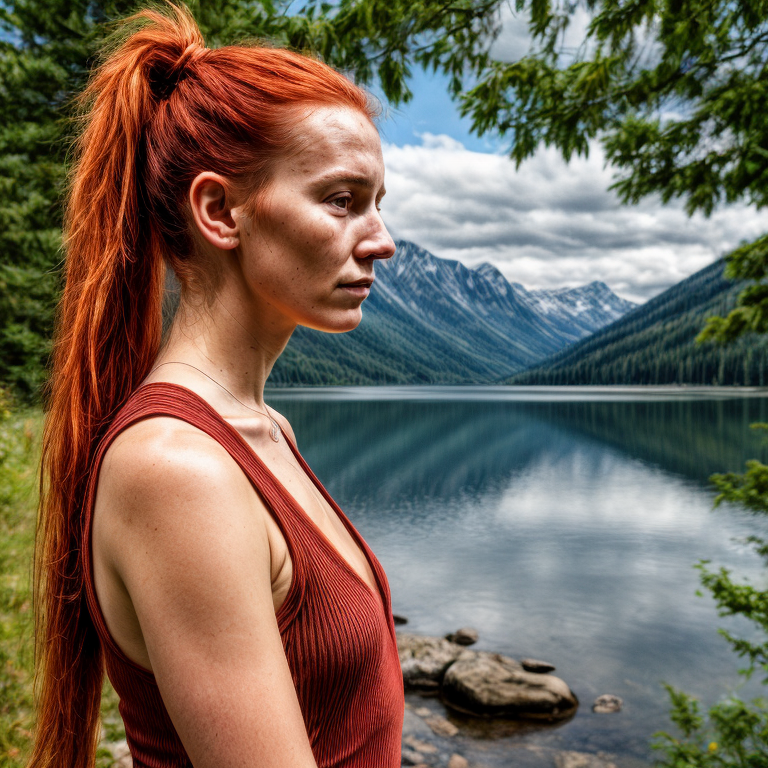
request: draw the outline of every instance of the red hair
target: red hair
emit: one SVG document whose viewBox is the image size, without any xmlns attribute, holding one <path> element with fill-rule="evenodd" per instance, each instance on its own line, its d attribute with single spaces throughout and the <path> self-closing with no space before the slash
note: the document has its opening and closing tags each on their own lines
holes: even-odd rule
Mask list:
<svg viewBox="0 0 768 768">
<path fill-rule="evenodd" d="M 166 263 L 172 267 L 184 290 L 204 289 L 206 271 L 196 258 L 188 222 L 186 197 L 194 176 L 207 169 L 221 174 L 235 186 L 256 193 L 267 184 L 273 161 L 292 148 L 296 123 L 304 109 L 319 106 L 348 107 L 374 117 L 367 94 L 333 69 L 311 58 L 280 49 L 242 46 L 207 49 L 189 11 L 169 3 L 166 12 L 146 9 L 120 25 L 122 39 L 102 61 L 81 97 L 82 119 L 65 217 L 66 283 L 58 311 L 42 451 L 41 489 L 35 560 L 37 723 L 30 768 L 91 768 L 98 740 L 103 657 L 85 602 L 81 552 L 82 510 L 86 481 L 96 446 L 113 416 L 148 373 L 161 345 L 161 309 Z"/>
</svg>

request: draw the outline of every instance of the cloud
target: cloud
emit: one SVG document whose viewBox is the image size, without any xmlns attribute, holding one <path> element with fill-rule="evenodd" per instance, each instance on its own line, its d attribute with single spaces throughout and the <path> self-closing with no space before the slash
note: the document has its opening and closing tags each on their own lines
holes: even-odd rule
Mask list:
<svg viewBox="0 0 768 768">
<path fill-rule="evenodd" d="M 468 151 L 461 143 L 447 136 L 423 134 L 420 145 L 384 146 L 388 193 L 383 205 L 383 217 L 395 236 L 414 241 L 439 256 L 459 260 L 471 267 L 488 260 L 500 269 L 507 278 L 531 288 L 553 288 L 603 280 L 619 295 L 642 302 L 705 266 L 744 240 L 753 239 L 768 229 L 766 217 L 744 205 L 733 205 L 714 213 L 711 218 L 686 216 L 679 201 L 665 206 L 652 197 L 635 206 L 623 206 L 608 188 L 614 178 L 597 143 L 591 147 L 589 158 L 575 158 L 567 165 L 554 149 L 543 149 L 517 169 L 506 156 Z"/>
<path fill-rule="evenodd" d="M 490 51 L 492 58 L 505 62 L 515 62 L 532 51 L 533 45 L 529 27 L 529 15 L 526 11 L 516 12 L 509 3 L 501 11 L 501 32 L 492 45 Z M 584 48 L 588 25 L 592 17 L 588 10 L 579 6 L 574 9 L 570 16 L 569 23 L 560 39 L 559 51 L 563 62 L 573 59 L 579 52 L 584 52 L 594 47 L 593 43 Z"/>
</svg>

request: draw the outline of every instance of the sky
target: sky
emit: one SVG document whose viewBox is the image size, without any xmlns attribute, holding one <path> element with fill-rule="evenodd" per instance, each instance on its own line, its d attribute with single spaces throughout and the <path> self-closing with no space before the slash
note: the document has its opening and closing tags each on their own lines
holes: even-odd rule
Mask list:
<svg viewBox="0 0 768 768">
<path fill-rule="evenodd" d="M 496 138 L 479 138 L 471 134 L 469 121 L 462 118 L 448 96 L 444 78 L 417 72 L 411 85 L 414 97 L 411 103 L 395 110 L 386 106 L 379 124 L 385 160 L 387 194 L 382 206 L 383 219 L 394 237 L 410 240 L 441 257 L 459 260 L 471 268 L 487 261 L 497 266 L 508 279 L 532 289 L 576 286 L 600 279 L 621 297 L 641 303 L 704 267 L 745 240 L 751 240 L 768 230 L 768 216 L 752 207 L 737 205 L 717 209 L 710 218 L 686 216 L 681 200 L 663 206 L 658 198 L 648 198 L 634 206 L 623 206 L 608 188 L 614 176 L 611 167 L 607 167 L 599 144 L 592 144 L 588 158 L 575 158 L 567 165 L 554 150 L 543 148 L 517 169 L 505 153 L 505 145 Z M 528 40 L 523 22 L 508 17 L 494 52 L 498 58 L 512 59 L 524 51 Z"/>
</svg>

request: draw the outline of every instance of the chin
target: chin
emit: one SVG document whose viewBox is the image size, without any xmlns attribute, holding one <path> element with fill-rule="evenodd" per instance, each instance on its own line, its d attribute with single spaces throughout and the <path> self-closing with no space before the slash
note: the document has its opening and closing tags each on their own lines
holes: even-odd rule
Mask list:
<svg viewBox="0 0 768 768">
<path fill-rule="evenodd" d="M 358 327 L 362 319 L 363 314 L 360 306 L 356 308 L 342 311 L 338 311 L 320 318 L 316 318 L 301 324 L 316 330 L 329 333 L 343 333 L 351 331 Z"/>
</svg>

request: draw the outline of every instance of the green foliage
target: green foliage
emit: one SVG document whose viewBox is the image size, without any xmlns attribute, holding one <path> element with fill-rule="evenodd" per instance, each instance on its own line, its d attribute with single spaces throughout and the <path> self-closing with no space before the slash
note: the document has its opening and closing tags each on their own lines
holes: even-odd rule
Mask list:
<svg viewBox="0 0 768 768">
<path fill-rule="evenodd" d="M 736 637 L 724 630 L 720 630 L 739 657 L 747 658 L 748 666 L 743 672 L 749 676 L 757 669 L 761 669 L 765 676 L 764 682 L 768 684 L 768 589 L 762 589 L 747 583 L 736 583 L 732 578 L 730 572 L 722 568 L 717 571 L 708 570 L 705 562 L 697 566 L 701 571 L 701 581 L 714 597 L 721 615 L 741 615 L 758 627 L 761 640 L 751 641 Z M 725 502 L 742 506 L 758 514 L 768 514 L 768 465 L 756 460 L 751 460 L 746 463 L 747 470 L 742 474 L 733 473 L 715 474 L 710 478 L 719 492 L 715 500 L 715 507 Z M 768 541 L 756 536 L 752 536 L 747 539 L 768 567 Z M 768 432 L 768 423 L 758 422 L 751 425 L 752 430 Z"/>
<path fill-rule="evenodd" d="M 670 717 L 681 735 L 658 732 L 653 748 L 665 754 L 656 764 L 668 768 L 705 768 L 711 766 L 730 766 L 741 768 L 764 768 L 768 763 L 768 702 L 762 698 L 747 703 L 733 696 L 710 707 L 706 720 L 700 715 L 698 702 L 686 694 L 665 685 L 671 698 Z M 768 590 L 761 590 L 747 583 L 736 583 L 727 569 L 711 571 L 703 561 L 699 566 L 702 583 L 714 597 L 721 616 L 741 615 L 757 626 L 761 640 L 753 641 L 737 637 L 725 630 L 719 630 L 738 655 L 749 662 L 743 673 L 748 676 L 758 668 L 768 675 Z M 718 499 L 744 503 L 749 497 L 720 479 L 726 476 L 715 476 L 716 483 L 722 491 Z M 749 538 L 764 559 L 768 559 L 768 543 L 756 537 Z"/>
<path fill-rule="evenodd" d="M 724 501 L 741 505 L 756 512 L 768 513 L 768 467 L 757 460 L 751 460 L 746 463 L 747 471 L 743 474 L 729 473 L 712 475 L 711 480 L 719 491 L 714 503 L 717 507 Z M 751 424 L 750 427 L 754 430 L 768 431 L 768 424 L 760 422 Z"/>
<path fill-rule="evenodd" d="M 743 671 L 745 675 L 750 675 L 757 669 L 762 669 L 766 676 L 764 682 L 768 683 L 768 591 L 759 589 L 747 583 L 738 583 L 733 580 L 729 571 L 723 568 L 711 572 L 703 561 L 697 566 L 702 572 L 701 581 L 714 597 L 721 615 L 742 615 L 758 627 L 765 640 L 756 642 L 737 637 L 725 630 L 719 630 L 738 655 L 747 659 L 749 665 Z M 764 556 L 768 549 L 766 542 L 756 537 L 752 537 L 751 542 Z"/>
<path fill-rule="evenodd" d="M 590 140 L 599 139 L 619 177 L 614 186 L 622 200 L 633 203 L 655 192 L 665 201 L 685 197 L 687 210 L 710 213 L 718 203 L 742 200 L 765 206 L 768 175 L 768 130 L 763 117 L 768 106 L 768 29 L 768 1 L 684 0 L 669 3 L 658 0 L 516 0 L 516 10 L 528 18 L 533 41 L 530 51 L 519 62 L 490 62 L 474 87 L 461 96 L 462 109 L 479 133 L 494 131 L 511 139 L 511 155 L 518 163 L 532 155 L 541 143 L 559 148 L 565 158 L 588 152 Z M 590 20 L 585 35 L 576 49 L 566 49 L 562 42 L 577 10 L 586 11 Z"/>
<path fill-rule="evenodd" d="M 33 720 L 33 617 L 31 607 L 31 558 L 34 537 L 37 500 L 37 471 L 39 460 L 40 436 L 43 417 L 39 408 L 30 408 L 15 402 L 8 390 L 0 387 L 0 768 L 22 768 L 30 742 Z M 106 681 L 102 701 L 102 716 L 106 741 L 117 742 L 124 738 L 124 727 L 117 708 L 118 700 L 113 688 Z M 96 768 L 108 768 L 114 761 L 111 754 L 102 746 Z"/>
<path fill-rule="evenodd" d="M 0 766 L 21 766 L 20 759 L 30 735 L 32 706 L 32 650 L 31 646 L 32 616 L 30 605 L 30 564 L 29 560 L 34 532 L 35 486 L 37 452 L 36 445 L 40 422 L 39 413 L 13 408 L 8 391 L 0 388 Z"/>
<path fill-rule="evenodd" d="M 768 235 L 764 235 L 753 243 L 745 244 L 728 255 L 725 273 L 729 278 L 756 281 L 740 293 L 736 306 L 724 317 L 717 316 L 709 318 L 706 325 L 697 338 L 700 343 L 708 340 L 712 340 L 721 344 L 727 344 L 750 332 L 761 333 L 768 333 L 768 286 L 764 281 L 768 272 Z"/>
<path fill-rule="evenodd" d="M 689 695 L 666 686 L 671 702 L 670 717 L 679 732 L 679 736 L 664 732 L 656 733 L 653 748 L 664 755 L 655 761 L 657 766 L 668 768 L 763 768 L 768 762 L 768 702 L 760 699 L 748 704 L 736 698 L 729 698 L 711 707 L 706 718 L 701 715 L 698 702 Z"/>
</svg>

